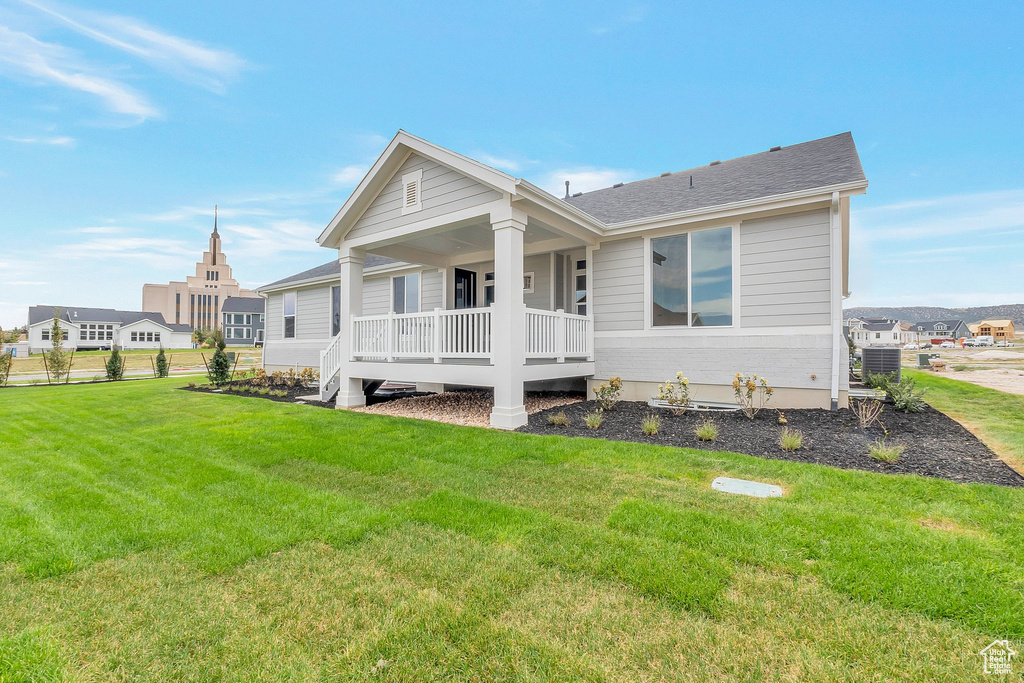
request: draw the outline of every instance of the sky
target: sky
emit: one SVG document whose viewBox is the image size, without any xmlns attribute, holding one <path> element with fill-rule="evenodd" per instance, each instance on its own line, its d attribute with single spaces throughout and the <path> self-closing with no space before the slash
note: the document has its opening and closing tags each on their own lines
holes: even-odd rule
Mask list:
<svg viewBox="0 0 1024 683">
<path fill-rule="evenodd" d="M 185 279 L 206 245 L 217 203 L 224 251 L 241 285 L 253 288 L 331 259 L 314 240 L 399 128 L 539 184 L 561 197 L 564 180 L 584 191 L 852 130 L 871 187 L 852 202 L 851 288 L 846 305 L 984 305 L 1024 302 L 1024 3 L 773 3 L 605 2 L 369 3 L 187 2 L 163 3 L 0 0 L 0 326 L 22 325 L 33 303 L 140 309 L 143 283 Z"/>
</svg>

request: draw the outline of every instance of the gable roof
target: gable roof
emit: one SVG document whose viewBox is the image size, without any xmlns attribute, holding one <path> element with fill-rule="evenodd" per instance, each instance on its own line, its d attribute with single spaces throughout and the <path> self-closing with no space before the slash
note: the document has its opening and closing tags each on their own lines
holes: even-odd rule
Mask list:
<svg viewBox="0 0 1024 683">
<path fill-rule="evenodd" d="M 1009 319 L 995 319 L 991 320 L 984 320 L 978 323 L 980 325 L 986 325 L 994 327 L 1008 327 L 1013 324 L 1013 321 Z"/>
<path fill-rule="evenodd" d="M 238 313 L 261 314 L 265 312 L 265 299 L 261 297 L 228 297 L 222 302 L 221 309 L 221 313 Z"/>
<path fill-rule="evenodd" d="M 713 207 L 739 201 L 762 198 L 810 189 L 866 181 L 851 132 L 840 134 L 682 171 L 572 196 L 564 201 L 609 224 L 654 217 L 679 212 Z"/>
<path fill-rule="evenodd" d="M 948 330 L 954 330 L 960 326 L 964 326 L 967 324 L 962 320 L 934 320 L 932 321 L 924 321 L 915 323 L 914 328 L 920 331 L 927 331 L 934 330 L 937 324 L 944 324 Z"/>
<path fill-rule="evenodd" d="M 340 261 L 336 258 L 321 265 L 281 279 L 258 288 L 257 292 L 268 289 L 279 288 L 284 285 L 331 277 L 340 277 Z M 373 254 L 367 254 L 364 263 L 365 269 L 400 263 L 396 260 Z"/>
<path fill-rule="evenodd" d="M 873 332 L 888 331 L 892 331 L 900 326 L 898 323 L 867 323 L 863 328 L 864 330 Z"/>
<path fill-rule="evenodd" d="M 29 307 L 29 326 L 52 320 L 55 308 L 60 308 L 60 320 L 76 325 L 87 323 L 115 323 L 121 326 L 126 326 L 145 320 L 151 321 L 173 331 L 191 331 L 191 326 L 180 324 L 167 324 L 162 314 L 153 312 L 123 311 L 113 309 L 101 308 L 52 306 L 48 305 L 38 305 Z"/>
</svg>

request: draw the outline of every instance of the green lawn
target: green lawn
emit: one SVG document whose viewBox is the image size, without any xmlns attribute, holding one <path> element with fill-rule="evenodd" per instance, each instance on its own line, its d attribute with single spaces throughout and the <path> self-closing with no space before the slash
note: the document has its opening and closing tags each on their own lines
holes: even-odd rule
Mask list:
<svg viewBox="0 0 1024 683">
<path fill-rule="evenodd" d="M 979 651 L 996 637 L 1024 645 L 1024 491 L 840 470 L 740 456 L 622 443 L 524 435 L 280 404 L 251 397 L 177 392 L 181 379 L 0 391 L 0 675 L 0 680 L 97 679 L 464 679 L 639 680 L 711 678 L 845 680 L 916 678 L 959 680 L 982 677 Z M 783 499 L 757 500 L 712 492 L 709 483 L 719 473 L 774 482 L 787 490 Z"/>
</svg>

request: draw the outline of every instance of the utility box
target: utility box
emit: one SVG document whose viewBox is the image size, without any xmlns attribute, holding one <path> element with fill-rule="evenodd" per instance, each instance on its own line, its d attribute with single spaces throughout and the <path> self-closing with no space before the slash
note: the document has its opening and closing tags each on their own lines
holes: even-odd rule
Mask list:
<svg viewBox="0 0 1024 683">
<path fill-rule="evenodd" d="M 900 380 L 901 358 L 901 350 L 896 347 L 863 347 L 862 352 L 862 377 L 879 374 L 886 375 L 896 373 L 897 380 Z"/>
<path fill-rule="evenodd" d="M 940 357 L 938 353 L 918 353 L 918 369 L 929 369 L 931 366 L 930 361 L 933 359 L 937 359 Z"/>
</svg>

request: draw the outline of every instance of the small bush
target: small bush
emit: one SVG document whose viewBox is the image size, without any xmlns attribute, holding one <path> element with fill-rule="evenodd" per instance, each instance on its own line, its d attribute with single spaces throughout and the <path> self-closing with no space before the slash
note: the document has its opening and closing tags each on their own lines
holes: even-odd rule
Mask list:
<svg viewBox="0 0 1024 683">
<path fill-rule="evenodd" d="M 804 435 L 798 430 L 787 427 L 780 429 L 779 440 L 779 446 L 783 451 L 792 452 L 796 451 L 802 448 Z"/>
<path fill-rule="evenodd" d="M 893 403 L 894 409 L 908 413 L 913 413 L 920 412 L 925 409 L 926 405 L 923 396 L 926 390 L 917 390 L 915 380 L 908 378 L 904 378 L 899 384 L 891 384 L 886 391 L 888 399 Z"/>
<path fill-rule="evenodd" d="M 651 414 L 644 418 L 641 424 L 641 430 L 644 435 L 651 436 L 657 435 L 661 425 L 661 420 L 659 416 L 655 414 Z"/>
<path fill-rule="evenodd" d="M 265 387 L 263 388 L 259 388 L 256 390 L 259 395 L 264 396 L 269 394 L 270 390 L 270 389 Z"/>
<path fill-rule="evenodd" d="M 850 406 L 852 411 L 857 418 L 859 428 L 866 429 L 879 420 L 884 405 L 879 401 L 875 399 L 864 399 L 862 400 L 852 400 Z"/>
<path fill-rule="evenodd" d="M 556 426 L 569 426 L 569 420 L 564 411 L 561 411 L 556 414 L 549 414 L 547 418 L 548 424 Z"/>
<path fill-rule="evenodd" d="M 718 438 L 719 432 L 719 428 L 716 422 L 711 417 L 704 417 L 694 430 L 695 434 L 699 441 L 712 442 Z"/>
<path fill-rule="evenodd" d="M 869 452 L 869 456 L 876 460 L 891 463 L 896 462 L 907 448 L 902 444 L 888 444 L 884 438 L 874 441 L 868 445 Z"/>
<path fill-rule="evenodd" d="M 158 377 L 163 378 L 168 377 L 170 369 L 168 361 L 162 346 L 161 346 L 155 360 L 155 366 Z"/>
<path fill-rule="evenodd" d="M 584 418 L 584 421 L 587 427 L 592 430 L 597 430 L 603 422 L 603 414 L 599 411 L 589 412 Z"/>
<path fill-rule="evenodd" d="M 766 379 L 755 374 L 748 377 L 738 372 L 734 377 L 732 384 L 735 396 L 743 412 L 749 419 L 753 419 L 757 414 L 770 400 L 774 390 L 768 384 Z"/>
<path fill-rule="evenodd" d="M 621 393 L 622 385 L 620 377 L 611 377 L 608 382 L 601 382 L 599 386 L 593 388 L 595 399 L 598 403 L 602 411 L 606 411 L 611 410 L 618 401 Z"/>
<path fill-rule="evenodd" d="M 674 414 L 681 415 L 686 413 L 691 403 L 688 384 L 688 378 L 684 377 L 682 372 L 678 372 L 675 381 L 667 381 L 659 387 L 658 399 L 666 402 Z"/>
<path fill-rule="evenodd" d="M 193 381 L 189 381 L 191 382 L 188 382 L 188 387 L 191 388 L 196 388 L 197 384 Z"/>
<path fill-rule="evenodd" d="M 896 372 L 887 374 L 879 373 L 872 374 L 864 371 L 863 381 L 865 385 L 873 389 L 879 389 L 888 392 L 890 386 L 898 384 L 898 376 Z"/>
</svg>

